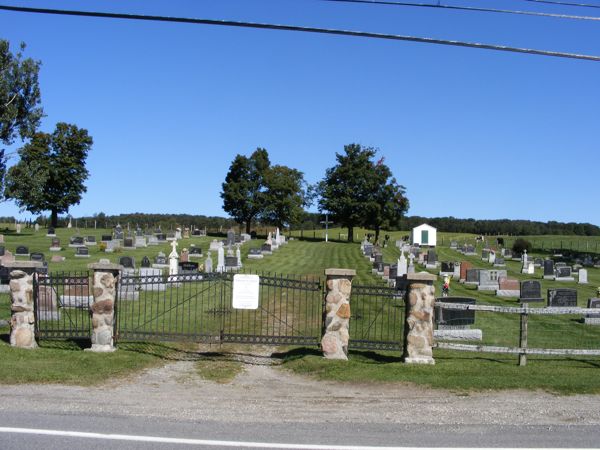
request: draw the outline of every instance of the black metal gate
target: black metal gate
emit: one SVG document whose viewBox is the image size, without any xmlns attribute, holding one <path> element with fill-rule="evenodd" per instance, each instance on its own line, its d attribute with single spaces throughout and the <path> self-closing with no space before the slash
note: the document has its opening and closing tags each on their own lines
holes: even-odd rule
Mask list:
<svg viewBox="0 0 600 450">
<path fill-rule="evenodd" d="M 402 348 L 404 336 L 404 324 L 405 306 L 403 298 L 403 292 L 390 287 L 366 285 L 353 285 L 350 300 L 352 314 L 349 332 L 350 336 L 349 349 L 382 349 L 397 350 Z"/>
<path fill-rule="evenodd" d="M 34 276 L 34 297 L 36 321 L 36 339 L 60 339 L 89 340 L 91 333 L 91 323 L 89 307 L 93 300 L 92 293 L 90 289 L 90 281 L 89 272 L 80 272 L 43 274 L 37 273 Z"/>
<path fill-rule="evenodd" d="M 259 307 L 255 310 L 233 309 L 232 304 L 233 273 L 212 273 L 169 276 L 121 276 L 117 296 L 117 329 L 116 340 L 122 341 L 135 340 L 192 340 L 198 342 L 225 342 L 283 344 L 317 344 L 320 340 L 323 302 L 322 285 L 320 279 L 297 278 L 267 274 L 260 276 Z"/>
</svg>

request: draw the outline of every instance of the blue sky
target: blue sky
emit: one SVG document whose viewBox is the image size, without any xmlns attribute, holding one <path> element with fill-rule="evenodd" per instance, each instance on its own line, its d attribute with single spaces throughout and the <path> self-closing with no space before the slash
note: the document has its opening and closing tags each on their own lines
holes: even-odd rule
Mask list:
<svg viewBox="0 0 600 450">
<path fill-rule="evenodd" d="M 41 129 L 50 133 L 60 120 L 88 129 L 95 142 L 87 162 L 91 175 L 81 204 L 71 207 L 70 214 L 144 212 L 225 215 L 219 193 L 229 166 L 236 154 L 249 154 L 258 147 L 267 148 L 272 162 L 300 169 L 310 184 L 320 180 L 347 143 L 377 147 L 410 199 L 409 215 L 572 221 L 600 224 L 600 211 L 597 207 L 600 122 L 600 63 L 425 44 L 300 33 L 177 24 L 38 15 L 0 11 L 0 38 L 9 39 L 14 49 L 21 40 L 27 44 L 26 55 L 42 61 L 40 80 L 45 118 Z M 392 33 L 600 55 L 600 22 L 370 5 L 330 3 L 316 0 L 58 1 L 4 1 L 0 4 L 250 21 Z M 600 16 L 600 10 L 509 1 L 445 0 L 446 4 L 495 7 Z M 30 216 L 9 202 L 0 204 L 0 215 Z"/>
</svg>

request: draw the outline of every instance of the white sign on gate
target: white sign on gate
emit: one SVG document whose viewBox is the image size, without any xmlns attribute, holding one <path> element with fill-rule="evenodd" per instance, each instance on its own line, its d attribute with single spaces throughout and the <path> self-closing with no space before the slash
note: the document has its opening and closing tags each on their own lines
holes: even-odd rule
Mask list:
<svg viewBox="0 0 600 450">
<path fill-rule="evenodd" d="M 257 309 L 259 306 L 259 275 L 237 274 L 233 276 L 233 294 L 232 307 L 235 309 Z"/>
</svg>

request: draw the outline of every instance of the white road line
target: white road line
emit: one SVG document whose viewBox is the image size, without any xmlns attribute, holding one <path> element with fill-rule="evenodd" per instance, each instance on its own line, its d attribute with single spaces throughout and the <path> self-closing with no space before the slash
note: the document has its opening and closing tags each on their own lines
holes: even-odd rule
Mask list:
<svg viewBox="0 0 600 450">
<path fill-rule="evenodd" d="M 423 450 L 428 447 L 396 447 L 374 446 L 338 445 L 321 445 L 256 442 L 230 441 L 198 439 L 193 439 L 132 435 L 110 434 L 57 430 L 3 427 L 0 427 L 0 433 L 5 433 L 69 437 L 92 439 L 146 442 L 155 443 L 177 444 L 186 445 L 199 445 L 223 447 L 252 448 L 287 449 L 308 450 Z M 451 448 L 435 447 L 436 450 L 458 450 L 461 448 Z M 496 448 L 493 450 L 506 450 L 508 449 Z M 518 450 L 533 450 L 521 448 Z"/>
</svg>

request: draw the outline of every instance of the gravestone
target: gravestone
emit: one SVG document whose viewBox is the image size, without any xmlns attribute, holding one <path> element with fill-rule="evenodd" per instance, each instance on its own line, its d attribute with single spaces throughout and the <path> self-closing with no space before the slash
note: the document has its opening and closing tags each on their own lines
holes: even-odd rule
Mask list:
<svg viewBox="0 0 600 450">
<path fill-rule="evenodd" d="M 396 265 L 391 265 L 389 268 L 388 278 L 392 281 L 395 281 L 398 275 L 398 266 Z"/>
<path fill-rule="evenodd" d="M 470 262 L 466 261 L 461 261 L 460 266 L 460 276 L 459 278 L 461 282 L 465 282 L 466 280 L 467 272 L 468 270 L 473 268 L 473 266 Z"/>
<path fill-rule="evenodd" d="M 371 257 L 373 253 L 373 245 L 369 244 L 370 245 L 365 245 L 364 250 L 365 257 L 366 256 Z"/>
<path fill-rule="evenodd" d="M 574 281 L 574 279 L 571 272 L 571 267 L 565 266 L 557 266 L 555 270 L 555 281 Z"/>
<path fill-rule="evenodd" d="M 143 248 L 147 247 L 147 242 L 145 237 L 143 236 L 136 236 L 135 238 L 135 242 L 134 244 L 136 248 Z"/>
<path fill-rule="evenodd" d="M 97 244 L 95 236 L 87 236 L 85 240 L 85 245 L 92 246 Z"/>
<path fill-rule="evenodd" d="M 101 235 L 101 242 L 108 242 L 112 240 L 112 235 Z"/>
<path fill-rule="evenodd" d="M 272 254 L 272 247 L 270 244 L 266 243 L 264 243 L 261 248 L 262 253 L 267 255 Z"/>
<path fill-rule="evenodd" d="M 233 269 L 237 269 L 238 267 L 238 262 L 237 257 L 233 256 L 225 256 L 225 270 L 229 271 Z"/>
<path fill-rule="evenodd" d="M 554 260 L 547 259 L 543 261 L 543 266 L 544 270 L 543 274 L 543 278 L 549 280 L 554 280 L 555 276 Z"/>
<path fill-rule="evenodd" d="M 191 234 L 193 235 L 191 236 L 201 236 L 201 230 L 197 229 L 193 229 Z"/>
<path fill-rule="evenodd" d="M 64 280 L 65 285 L 64 286 L 63 295 L 60 296 L 60 302 L 63 307 L 85 308 L 89 308 L 93 301 L 93 297 L 90 293 L 89 286 L 89 279 L 86 275 L 85 277 L 70 277 Z"/>
<path fill-rule="evenodd" d="M 253 248 L 249 250 L 248 257 L 250 259 L 260 259 L 264 258 L 264 257 L 260 248 Z"/>
<path fill-rule="evenodd" d="M 75 248 L 76 247 L 84 246 L 85 245 L 84 240 L 84 238 L 80 236 L 74 236 L 70 238 L 69 243 L 69 247 Z"/>
<path fill-rule="evenodd" d="M 123 268 L 128 269 L 135 269 L 135 258 L 130 256 L 121 256 L 119 259 L 119 264 L 123 266 Z"/>
<path fill-rule="evenodd" d="M 166 235 L 166 240 L 169 241 L 173 241 L 177 239 L 176 237 L 176 233 L 174 232 L 168 232 Z"/>
<path fill-rule="evenodd" d="M 408 263 L 403 251 L 401 251 L 401 254 L 399 260 L 398 258 L 397 267 L 397 277 L 401 277 L 407 274 L 408 272 Z"/>
<path fill-rule="evenodd" d="M 57 255 L 53 255 L 50 261 L 54 263 L 57 262 L 61 262 L 65 261 L 65 257 L 63 256 Z"/>
<path fill-rule="evenodd" d="M 185 248 L 181 250 L 179 261 L 182 262 L 188 262 L 189 260 L 189 252 L 187 248 Z"/>
<path fill-rule="evenodd" d="M 227 233 L 227 241 L 226 245 L 229 246 L 233 246 L 235 243 L 235 235 L 234 231 L 230 229 Z"/>
<path fill-rule="evenodd" d="M 56 237 L 53 237 L 51 241 L 51 245 L 49 249 L 51 251 L 61 251 L 62 249 L 60 246 L 60 239 Z"/>
<path fill-rule="evenodd" d="M 457 241 L 451 241 L 450 245 L 450 249 L 456 250 L 458 248 L 458 244 Z"/>
<path fill-rule="evenodd" d="M 156 235 L 149 235 L 147 239 L 147 245 L 150 246 L 155 246 L 159 245 L 159 241 Z"/>
<path fill-rule="evenodd" d="M 491 264 L 495 265 L 496 259 L 496 254 L 494 251 L 490 251 L 488 257 L 488 263 Z"/>
<path fill-rule="evenodd" d="M 39 252 L 32 252 L 30 255 L 30 259 L 31 261 L 35 261 L 44 262 L 45 260 L 44 254 Z"/>
<path fill-rule="evenodd" d="M 472 298 L 460 297 L 444 297 L 436 299 L 435 316 L 436 328 L 433 333 L 435 339 L 444 340 L 482 340 L 482 331 L 479 329 L 470 329 L 475 322 L 475 310 L 463 310 L 445 309 L 439 306 L 439 302 L 450 303 L 467 304 L 472 305 L 476 304 L 476 300 Z"/>
<path fill-rule="evenodd" d="M 17 246 L 15 252 L 15 256 L 22 256 L 29 257 L 29 250 L 27 246 L 19 245 L 21 246 Z"/>
<path fill-rule="evenodd" d="M 453 279 L 458 280 L 460 279 L 461 265 L 459 262 L 455 262 L 457 263 L 454 263 L 454 271 L 452 275 Z"/>
<path fill-rule="evenodd" d="M 435 251 L 436 250 L 430 249 L 427 253 L 427 259 L 426 268 L 429 269 L 433 269 L 437 268 L 437 255 Z"/>
<path fill-rule="evenodd" d="M 467 245 L 465 249 L 465 250 L 464 254 L 468 256 L 471 255 L 476 255 L 476 250 L 475 246 L 471 245 Z"/>
<path fill-rule="evenodd" d="M 124 238 L 123 244 L 123 248 L 128 249 L 134 249 L 135 247 L 134 239 L 130 237 L 126 237 L 128 238 Z"/>
<path fill-rule="evenodd" d="M 444 261 L 442 262 L 441 263 L 440 276 L 445 276 L 449 275 L 450 276 L 454 274 L 454 262 L 448 262 Z"/>
<path fill-rule="evenodd" d="M 53 227 L 49 227 L 47 231 L 47 237 L 54 237 L 56 236 L 55 232 L 55 228 Z"/>
<path fill-rule="evenodd" d="M 141 287 L 141 279 L 137 277 L 134 268 L 128 268 L 124 266 L 120 276 L 118 287 L 119 291 L 118 290 L 119 301 L 135 301 L 139 300 L 139 291 Z"/>
<path fill-rule="evenodd" d="M 496 257 L 494 263 L 493 262 L 494 267 L 506 267 L 505 259 L 501 257 Z"/>
<path fill-rule="evenodd" d="M 472 269 L 468 269 L 466 272 L 466 279 L 465 284 L 479 285 L 479 275 L 480 269 L 474 269 L 476 268 Z"/>
<path fill-rule="evenodd" d="M 75 254 L 74 256 L 78 258 L 88 258 L 90 257 L 89 250 L 87 247 L 77 247 L 75 250 Z"/>
<path fill-rule="evenodd" d="M 490 250 L 488 249 L 484 249 L 483 248 L 481 257 L 482 261 L 488 261 L 489 255 L 490 254 Z"/>
<path fill-rule="evenodd" d="M 505 277 L 501 277 L 499 280 L 499 287 L 497 291 L 496 290 L 496 295 L 500 297 L 520 297 L 520 287 L 518 279 L 513 279 Z"/>
<path fill-rule="evenodd" d="M 547 306 L 550 307 L 577 307 L 577 289 L 557 288 L 559 289 L 548 289 Z"/>
<path fill-rule="evenodd" d="M 167 235 L 163 233 L 160 233 L 156 235 L 156 237 L 159 243 L 162 242 L 166 242 L 167 240 Z"/>
<path fill-rule="evenodd" d="M 60 320 L 60 312 L 58 309 L 57 293 L 52 287 L 40 284 L 37 288 L 38 289 L 37 296 L 38 294 L 37 303 L 37 319 L 43 321 L 53 321 Z"/>
<path fill-rule="evenodd" d="M 203 256 L 202 249 L 193 245 L 189 248 L 189 257 L 190 259 L 197 258 L 202 258 Z"/>
<path fill-rule="evenodd" d="M 169 266 L 168 260 L 166 256 L 163 252 L 159 252 L 159 254 L 155 257 L 154 264 L 151 266 L 154 268 L 168 268 Z"/>
<path fill-rule="evenodd" d="M 542 267 L 543 263 L 543 260 L 540 258 L 535 258 L 534 261 L 534 266 L 537 267 Z"/>
<path fill-rule="evenodd" d="M 581 284 L 587 284 L 588 282 L 588 273 L 587 269 L 583 269 L 583 268 L 579 270 L 579 276 L 578 283 Z"/>
<path fill-rule="evenodd" d="M 489 290 L 497 291 L 499 288 L 499 278 L 501 277 L 506 278 L 507 274 L 506 270 L 480 270 L 479 275 L 479 283 L 477 288 L 478 290 L 491 291 Z"/>
<path fill-rule="evenodd" d="M 520 286 L 519 303 L 541 302 L 544 300 L 541 296 L 541 283 L 536 280 L 528 280 L 526 281 L 521 281 Z"/>
<path fill-rule="evenodd" d="M 512 259 L 513 257 L 513 255 L 512 250 L 508 249 L 505 249 L 504 252 L 504 257 L 507 259 Z"/>
<path fill-rule="evenodd" d="M 213 271 L 213 264 L 212 260 L 211 253 L 209 250 L 207 253 L 207 257 L 205 261 L 204 267 L 204 271 L 207 273 L 212 273 Z"/>
<path fill-rule="evenodd" d="M 587 314 L 584 318 L 584 323 L 590 325 L 600 325 L 600 298 L 589 298 L 587 304 L 587 309 L 599 309 L 598 313 L 591 313 Z"/>
<path fill-rule="evenodd" d="M 139 289 L 142 291 L 151 291 L 155 292 L 160 291 L 166 291 L 166 283 L 164 283 L 164 279 L 162 273 L 162 269 L 145 267 L 141 267 L 139 273 Z M 143 259 L 142 262 L 143 265 Z"/>
<path fill-rule="evenodd" d="M 223 246 L 222 242 L 220 242 L 215 239 L 213 239 L 210 244 L 209 246 L 209 250 L 212 251 L 216 251 L 221 247 Z"/>
<path fill-rule="evenodd" d="M 141 267 L 144 268 L 149 268 L 151 267 L 151 263 L 148 257 L 146 256 L 144 256 L 141 261 Z"/>
<path fill-rule="evenodd" d="M 181 262 L 181 261 L 178 263 L 179 267 L 179 274 L 186 274 L 197 273 L 198 271 L 199 264 L 196 262 Z"/>
</svg>

